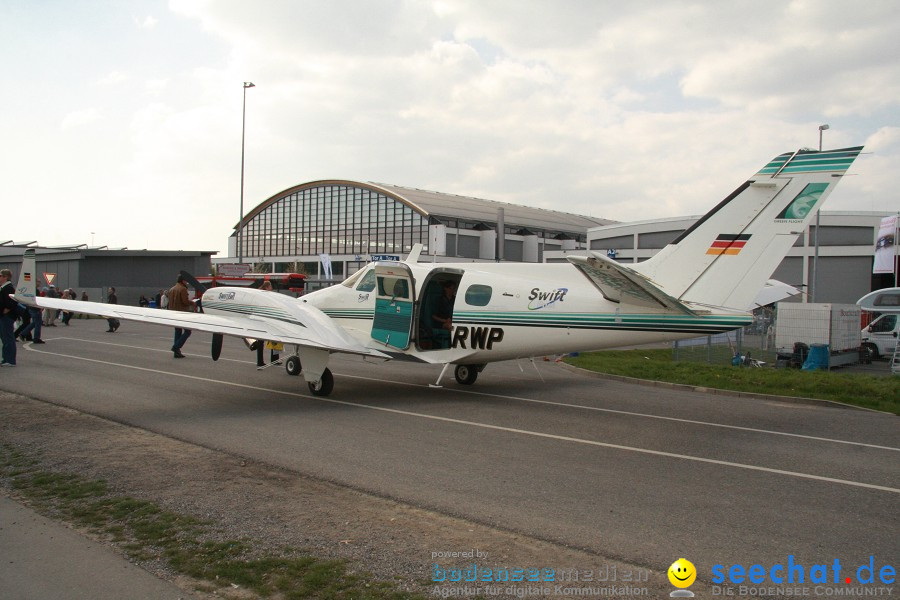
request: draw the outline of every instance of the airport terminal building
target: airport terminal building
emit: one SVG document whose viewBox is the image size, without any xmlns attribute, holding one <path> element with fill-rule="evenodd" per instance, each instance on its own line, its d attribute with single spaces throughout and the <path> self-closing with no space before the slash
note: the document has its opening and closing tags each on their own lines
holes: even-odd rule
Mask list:
<svg viewBox="0 0 900 600">
<path fill-rule="evenodd" d="M 424 245 L 424 253 L 439 261 L 509 261 L 542 262 L 545 251 L 585 249 L 588 228 L 611 224 L 610 220 L 462 196 L 389 185 L 341 180 L 323 180 L 302 184 L 285 190 L 267 199 L 245 215 L 243 229 L 238 223 L 229 241 L 229 258 L 217 258 L 214 262 L 268 263 L 271 271 L 282 272 L 292 263 L 303 263 L 307 274 L 313 277 L 322 276 L 321 255 L 328 255 L 334 279 L 341 279 L 353 273 L 376 256 L 403 256 L 418 242 Z M 502 231 L 502 243 L 498 244 L 498 231 Z"/>
</svg>

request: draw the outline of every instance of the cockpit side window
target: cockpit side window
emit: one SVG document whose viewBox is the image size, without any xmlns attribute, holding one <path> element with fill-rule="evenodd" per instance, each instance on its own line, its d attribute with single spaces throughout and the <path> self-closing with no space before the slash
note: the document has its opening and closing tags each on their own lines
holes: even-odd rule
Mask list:
<svg viewBox="0 0 900 600">
<path fill-rule="evenodd" d="M 362 278 L 359 283 L 356 287 L 356 290 L 362 292 L 370 292 L 374 290 L 376 286 L 376 277 L 374 269 L 369 269 Z"/>
</svg>

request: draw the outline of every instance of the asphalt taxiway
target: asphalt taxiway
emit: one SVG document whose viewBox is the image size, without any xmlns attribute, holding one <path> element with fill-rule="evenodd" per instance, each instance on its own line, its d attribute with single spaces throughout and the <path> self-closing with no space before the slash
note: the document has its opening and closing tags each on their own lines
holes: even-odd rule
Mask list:
<svg viewBox="0 0 900 600">
<path fill-rule="evenodd" d="M 839 559 L 845 564 L 896 560 L 900 482 L 900 428 L 896 417 L 875 412 L 766 400 L 753 400 L 583 377 L 542 360 L 490 364 L 474 386 L 461 386 L 446 376 L 442 388 L 431 387 L 441 368 L 402 362 L 368 363 L 354 357 L 333 357 L 335 391 L 327 399 L 311 396 L 301 378 L 290 377 L 279 366 L 257 372 L 252 353 L 230 338 L 218 363 L 209 358 L 210 335 L 195 333 L 183 350 L 189 358 L 174 361 L 170 352 L 171 330 L 125 322 L 117 334 L 104 333 L 104 321 L 90 320 L 45 332 L 46 345 L 19 347 L 19 367 L 2 372 L 0 388 L 384 496 L 662 571 L 681 555 L 703 566 L 784 562 L 789 555 L 808 564 Z"/>
</svg>

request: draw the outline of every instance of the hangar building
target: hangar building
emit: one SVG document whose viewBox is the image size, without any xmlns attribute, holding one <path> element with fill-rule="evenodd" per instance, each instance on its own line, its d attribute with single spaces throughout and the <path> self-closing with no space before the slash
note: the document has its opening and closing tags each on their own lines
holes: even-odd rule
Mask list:
<svg viewBox="0 0 900 600">
<path fill-rule="evenodd" d="M 149 297 L 172 286 L 181 269 L 193 274 L 204 275 L 209 273 L 213 251 L 166 251 L 90 248 L 85 245 L 59 248 L 41 247 L 35 243 L 19 244 L 8 241 L 0 243 L 0 268 L 8 268 L 14 273 L 14 284 L 18 278 L 25 248 L 34 248 L 36 253 L 37 281 L 39 287 L 47 287 L 52 283 L 60 290 L 71 288 L 76 290 L 80 298 L 82 292 L 87 292 L 90 300 L 105 302 L 109 287 L 116 287 L 118 303 L 136 305 L 141 295 Z"/>
<path fill-rule="evenodd" d="M 491 261 L 498 260 L 542 262 L 545 251 L 584 248 L 588 229 L 614 221 L 475 198 L 389 185 L 341 180 L 319 180 L 295 186 L 273 195 L 245 215 L 243 230 L 238 223 L 229 241 L 229 259 L 217 258 L 216 263 L 235 262 L 235 257 L 242 258 L 244 263 L 269 263 L 271 271 L 282 272 L 293 262 L 304 263 L 306 273 L 314 277 L 321 274 L 320 255 L 328 254 L 334 279 L 342 279 L 359 269 L 375 255 L 399 256 L 408 253 L 414 244 L 421 243 L 425 246 L 424 254 L 429 254 L 439 261 Z M 498 227 L 503 229 L 503 245 L 497 244 Z"/>
</svg>

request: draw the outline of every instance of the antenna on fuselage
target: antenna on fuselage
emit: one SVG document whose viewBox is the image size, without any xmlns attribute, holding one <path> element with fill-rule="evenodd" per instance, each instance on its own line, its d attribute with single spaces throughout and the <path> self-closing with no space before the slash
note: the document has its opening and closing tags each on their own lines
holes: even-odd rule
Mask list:
<svg viewBox="0 0 900 600">
<path fill-rule="evenodd" d="M 413 246 L 407 258 L 404 262 L 407 264 L 413 265 L 417 263 L 419 259 L 421 253 L 423 249 L 423 244 L 417 243 L 413 245 Z"/>
</svg>

